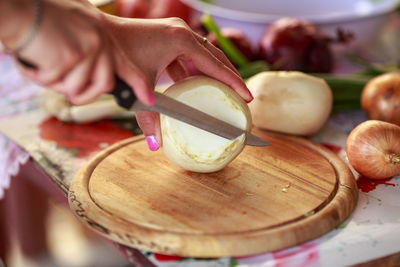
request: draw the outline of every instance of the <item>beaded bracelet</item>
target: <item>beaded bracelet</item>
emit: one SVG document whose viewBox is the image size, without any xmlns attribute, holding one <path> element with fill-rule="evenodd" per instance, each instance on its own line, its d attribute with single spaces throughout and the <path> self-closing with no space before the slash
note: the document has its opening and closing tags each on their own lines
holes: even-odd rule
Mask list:
<svg viewBox="0 0 400 267">
<path fill-rule="evenodd" d="M 39 28 L 42 16 L 42 9 L 41 0 L 34 0 L 34 21 L 33 26 L 30 32 L 29 33 L 22 41 L 12 52 L 12 53 L 17 55 L 33 40 L 37 33 Z"/>
</svg>

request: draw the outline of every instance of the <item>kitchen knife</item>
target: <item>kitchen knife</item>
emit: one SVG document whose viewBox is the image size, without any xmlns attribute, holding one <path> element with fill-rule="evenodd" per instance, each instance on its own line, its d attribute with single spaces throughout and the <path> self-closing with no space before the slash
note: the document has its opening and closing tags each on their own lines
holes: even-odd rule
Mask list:
<svg viewBox="0 0 400 267">
<path fill-rule="evenodd" d="M 144 110 L 158 112 L 194 126 L 222 137 L 232 140 L 245 133 L 246 137 L 245 144 L 255 146 L 267 146 L 271 144 L 269 142 L 250 133 L 249 132 L 233 126 L 225 122 L 215 118 L 207 114 L 178 101 L 163 94 L 155 92 L 155 105 L 151 106 L 146 106 L 138 100 L 129 85 L 128 85 L 118 77 L 116 77 L 115 85 L 113 91 L 109 92 L 114 96 L 117 104 L 126 109 L 135 111 Z"/>
<path fill-rule="evenodd" d="M 122 107 L 131 110 L 146 110 L 158 112 L 174 118 L 194 126 L 230 140 L 234 139 L 244 133 L 246 134 L 245 144 L 255 146 L 267 146 L 271 144 L 269 142 L 254 135 L 248 132 L 238 128 L 191 107 L 185 104 L 159 93 L 155 92 L 155 98 L 156 102 L 154 106 L 147 106 L 138 101 L 131 88 L 122 80 L 116 76 L 115 79 L 115 86 L 111 93 L 115 98 L 117 103 Z M 36 69 L 37 67 L 33 64 L 17 56 L 17 59 L 25 68 Z"/>
</svg>

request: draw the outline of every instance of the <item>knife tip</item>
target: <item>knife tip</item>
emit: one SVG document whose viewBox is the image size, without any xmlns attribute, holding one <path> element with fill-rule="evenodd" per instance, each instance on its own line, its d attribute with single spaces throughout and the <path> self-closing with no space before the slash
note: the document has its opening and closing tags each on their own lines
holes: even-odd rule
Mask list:
<svg viewBox="0 0 400 267">
<path fill-rule="evenodd" d="M 245 143 L 246 145 L 257 146 L 269 146 L 272 144 L 266 140 L 252 134 L 248 133 L 246 135 L 246 139 Z"/>
</svg>

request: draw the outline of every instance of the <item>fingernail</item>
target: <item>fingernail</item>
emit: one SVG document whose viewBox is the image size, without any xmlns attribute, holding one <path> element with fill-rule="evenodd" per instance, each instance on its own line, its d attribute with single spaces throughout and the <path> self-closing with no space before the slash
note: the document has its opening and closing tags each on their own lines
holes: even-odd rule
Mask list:
<svg viewBox="0 0 400 267">
<path fill-rule="evenodd" d="M 149 99 L 150 105 L 154 105 L 155 103 L 155 97 L 154 92 L 150 92 L 149 95 Z"/>
<path fill-rule="evenodd" d="M 249 89 L 247 89 L 248 91 L 248 98 L 245 99 L 247 103 L 251 102 L 254 98 L 252 94 Z"/>
<path fill-rule="evenodd" d="M 157 140 L 155 136 L 151 135 L 152 136 L 146 136 L 146 140 L 149 148 L 151 151 L 155 151 L 158 150 L 159 146 L 158 140 Z"/>
<path fill-rule="evenodd" d="M 252 101 L 254 98 L 250 90 L 247 88 L 248 92 L 249 96 L 250 95 Z"/>
</svg>

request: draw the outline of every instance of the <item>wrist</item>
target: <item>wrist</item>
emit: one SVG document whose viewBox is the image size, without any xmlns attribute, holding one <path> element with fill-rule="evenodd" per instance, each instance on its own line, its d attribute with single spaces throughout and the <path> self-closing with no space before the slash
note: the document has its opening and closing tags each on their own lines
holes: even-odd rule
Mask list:
<svg viewBox="0 0 400 267">
<path fill-rule="evenodd" d="M 25 36 L 29 35 L 35 20 L 35 5 L 34 1 L 30 0 L 0 0 L 0 40 L 8 49 L 13 49 L 21 44 L 24 40 Z"/>
</svg>

